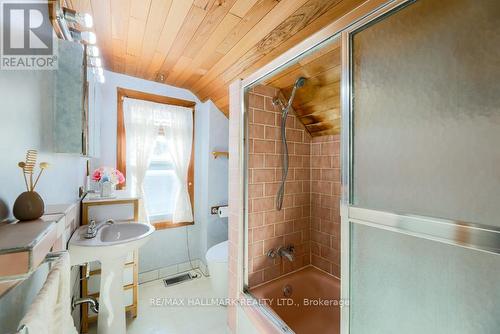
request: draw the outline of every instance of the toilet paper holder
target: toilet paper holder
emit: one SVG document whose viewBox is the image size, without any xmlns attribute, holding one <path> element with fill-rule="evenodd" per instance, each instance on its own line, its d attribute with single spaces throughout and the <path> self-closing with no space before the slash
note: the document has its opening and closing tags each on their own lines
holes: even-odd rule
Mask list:
<svg viewBox="0 0 500 334">
<path fill-rule="evenodd" d="M 219 208 L 226 207 L 228 206 L 226 205 L 221 205 L 217 206 L 212 206 L 210 211 L 212 215 L 218 215 L 219 211 Z"/>
</svg>

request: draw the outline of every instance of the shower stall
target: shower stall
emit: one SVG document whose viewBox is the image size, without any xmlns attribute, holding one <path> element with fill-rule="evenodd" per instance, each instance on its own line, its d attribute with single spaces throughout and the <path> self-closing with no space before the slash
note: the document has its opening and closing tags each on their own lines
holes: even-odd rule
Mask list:
<svg viewBox="0 0 500 334">
<path fill-rule="evenodd" d="M 248 218 L 246 231 L 248 243 L 247 271 L 248 279 L 247 290 L 258 299 L 278 300 L 283 297 L 289 300 L 289 304 L 266 305 L 277 317 L 280 327 L 300 333 L 312 330 L 319 332 L 338 333 L 340 314 L 340 193 L 340 84 L 341 52 L 340 38 L 336 37 L 329 40 L 251 86 L 246 92 L 247 102 L 246 128 L 248 135 L 246 159 L 247 210 Z M 315 304 L 324 299 L 332 304 L 324 307 Z"/>
<path fill-rule="evenodd" d="M 234 281 L 230 288 L 231 295 L 258 301 L 257 306 L 242 308 L 248 314 L 259 314 L 260 332 L 292 333 L 393 334 L 434 333 L 459 334 L 500 332 L 500 160 L 500 92 L 500 2 L 492 0 L 368 0 L 363 5 L 249 77 L 231 86 L 231 138 L 239 144 L 233 145 L 230 171 L 231 183 L 230 253 L 234 255 L 230 272 Z"/>
</svg>

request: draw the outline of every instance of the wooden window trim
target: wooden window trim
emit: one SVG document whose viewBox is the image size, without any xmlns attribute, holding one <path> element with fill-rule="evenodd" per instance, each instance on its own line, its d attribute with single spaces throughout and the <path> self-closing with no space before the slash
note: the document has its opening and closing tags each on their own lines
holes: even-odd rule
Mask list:
<svg viewBox="0 0 500 334">
<path fill-rule="evenodd" d="M 126 140 L 123 109 L 123 101 L 125 97 L 152 102 L 177 106 L 191 108 L 193 112 L 193 132 L 192 149 L 188 173 L 188 190 L 191 202 L 193 213 L 194 215 L 194 140 L 195 128 L 194 115 L 196 102 L 175 98 L 159 95 L 118 87 L 117 90 L 117 158 L 116 162 L 118 170 L 122 172 L 126 177 Z M 159 221 L 157 222 L 151 222 L 157 230 L 185 226 L 194 224 L 194 222 L 188 222 L 174 223 L 170 221 Z M 126 189 L 126 180 L 123 184 L 118 185 L 118 189 Z"/>
<path fill-rule="evenodd" d="M 192 225 L 194 225 L 194 222 L 184 222 L 174 223 L 171 221 L 157 221 L 155 222 L 151 222 L 151 223 L 155 228 L 156 230 L 160 230 L 174 228 Z"/>
</svg>

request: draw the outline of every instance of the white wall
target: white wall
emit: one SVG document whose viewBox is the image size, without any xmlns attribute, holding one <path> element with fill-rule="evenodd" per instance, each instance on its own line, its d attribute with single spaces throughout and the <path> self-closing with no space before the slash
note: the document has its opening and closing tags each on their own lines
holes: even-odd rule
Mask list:
<svg viewBox="0 0 500 334">
<path fill-rule="evenodd" d="M 77 200 L 79 186 L 83 185 L 85 169 L 85 159 L 77 155 L 55 154 L 50 152 L 51 146 L 50 134 L 52 134 L 53 104 L 53 71 L 1 71 L 0 80 L 0 200 L 6 204 L 10 211 L 15 200 L 20 193 L 26 190 L 21 171 L 17 163 L 24 160 L 27 149 L 39 149 L 39 162 L 44 161 L 50 162 L 51 166 L 41 178 L 36 190 L 42 197 L 46 204 L 68 203 Z M 0 208 L 0 218 L 5 215 Z"/>
<path fill-rule="evenodd" d="M 0 71 L 0 220 L 10 215 L 14 201 L 20 193 L 26 190 L 21 171 L 17 166 L 18 162 L 25 159 L 26 149 L 39 149 L 39 161 L 48 161 L 52 167 L 44 173 L 36 189 L 47 204 L 70 203 L 78 200 L 78 189 L 83 183 L 85 171 L 85 159 L 77 155 L 57 154 L 51 153 L 51 139 L 54 108 L 54 71 Z M 10 332 L 15 330 L 19 321 L 26 312 L 45 280 L 47 273 L 47 267 L 43 266 L 30 277 L 5 295 L 0 300 L 0 322 L 1 332 Z"/>
<path fill-rule="evenodd" d="M 189 233 L 189 248 L 192 260 L 198 258 L 203 259 L 208 245 L 213 244 L 214 240 L 221 241 L 227 239 L 227 223 L 216 226 L 212 225 L 214 220 L 210 216 L 209 207 L 214 201 L 227 202 L 227 168 L 211 168 L 210 154 L 212 137 L 218 146 L 227 148 L 228 130 L 228 120 L 211 102 L 201 103 L 196 96 L 188 90 L 111 72 L 105 71 L 106 82 L 101 86 L 100 92 L 96 94 L 96 105 L 101 112 L 100 129 L 101 138 L 99 158 L 94 161 L 92 167 L 107 166 L 116 166 L 116 157 L 117 87 L 126 88 L 154 94 L 184 99 L 196 102 L 195 113 L 195 190 L 194 209 L 195 225 L 156 231 L 150 241 L 139 251 L 139 271 L 143 272 L 188 261 L 186 233 Z M 209 192 L 209 184 L 215 180 L 218 184 Z M 218 129 L 209 125 L 221 122 Z"/>
<path fill-rule="evenodd" d="M 227 205 L 228 201 L 228 158 L 223 158 L 213 159 L 212 151 L 228 151 L 229 121 L 224 115 L 211 101 L 206 101 L 204 112 L 197 115 L 197 126 L 195 134 L 201 164 L 195 172 L 198 176 L 199 183 L 197 183 L 195 191 L 200 199 L 196 204 L 195 213 L 196 219 L 203 222 L 201 226 L 200 241 L 200 247 L 202 254 L 202 259 L 205 260 L 204 255 L 211 246 L 228 239 L 228 231 L 227 218 L 220 218 L 216 215 L 211 215 L 210 208 L 214 206 Z"/>
<path fill-rule="evenodd" d="M 208 175 L 209 173 L 208 184 L 208 191 L 207 226 L 207 249 L 218 243 L 228 239 L 228 218 L 220 218 L 216 215 L 210 215 L 210 207 L 224 205 L 228 205 L 228 159 L 224 157 L 214 159 L 211 153 L 209 154 Z M 222 113 L 218 109 L 211 101 L 208 101 L 209 125 L 209 152 L 218 151 L 223 151 L 228 152 L 229 119 Z"/>
</svg>

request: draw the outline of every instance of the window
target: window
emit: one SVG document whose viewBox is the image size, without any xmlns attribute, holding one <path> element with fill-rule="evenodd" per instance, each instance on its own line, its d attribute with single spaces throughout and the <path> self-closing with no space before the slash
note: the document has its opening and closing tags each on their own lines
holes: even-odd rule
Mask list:
<svg viewBox="0 0 500 334">
<path fill-rule="evenodd" d="M 150 221 L 158 229 L 168 228 L 188 225 L 194 222 L 173 223 L 172 220 L 174 212 L 175 199 L 177 198 L 182 185 L 177 178 L 172 156 L 169 151 L 169 143 L 164 131 L 165 128 L 160 127 L 157 134 L 152 155 L 150 164 L 144 177 L 143 186 L 145 199 L 144 204 Z M 127 176 L 126 138 L 123 109 L 123 101 L 125 97 L 137 100 L 143 100 L 162 104 L 193 108 L 195 103 L 193 102 L 156 95 L 120 88 L 118 88 L 117 115 L 118 124 L 117 133 L 117 168 Z M 194 206 L 194 184 L 193 180 L 194 174 L 194 147 L 192 147 L 188 172 L 188 177 L 187 184 L 191 206 Z M 125 184 L 122 188 L 128 188 Z M 182 192 L 185 194 L 185 187 Z"/>
<path fill-rule="evenodd" d="M 146 206 L 149 216 L 150 222 L 165 221 L 171 221 L 174 208 L 174 201 L 179 190 L 179 183 L 174 170 L 172 159 L 168 150 L 165 136 L 158 134 L 152 159 L 144 181 L 144 191 L 147 198 Z"/>
</svg>

